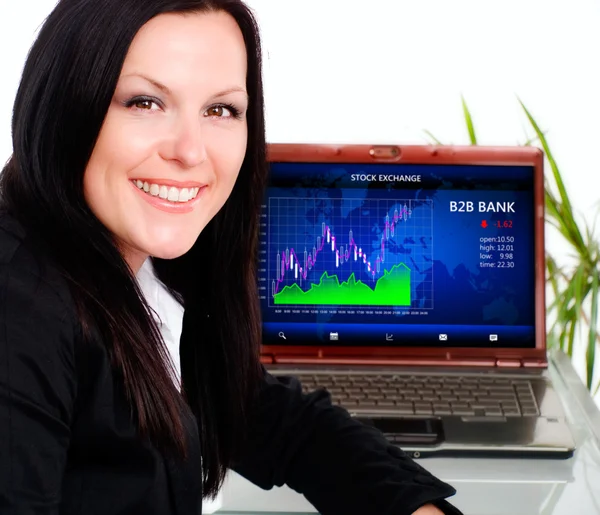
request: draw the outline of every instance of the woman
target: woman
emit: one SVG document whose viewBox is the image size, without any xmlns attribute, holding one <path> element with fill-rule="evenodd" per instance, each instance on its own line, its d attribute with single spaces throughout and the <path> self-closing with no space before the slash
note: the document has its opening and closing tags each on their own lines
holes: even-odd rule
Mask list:
<svg viewBox="0 0 600 515">
<path fill-rule="evenodd" d="M 272 378 L 259 364 L 260 328 L 254 262 L 258 214 L 266 174 L 262 91 L 258 36 L 252 15 L 239 0 L 61 0 L 44 24 L 28 58 L 15 103 L 13 121 L 13 155 L 0 176 L 2 211 L 0 218 L 0 464 L 0 513 L 73 514 L 200 514 L 202 497 L 215 496 L 229 467 L 265 489 L 286 483 L 304 494 L 323 514 L 384 513 L 457 513 L 443 498 L 455 493 L 385 441 L 380 434 L 357 423 L 320 392 L 303 397 L 298 381 Z M 181 383 L 161 336 L 134 277 L 149 256 L 160 278 L 185 309 L 180 347 Z"/>
</svg>

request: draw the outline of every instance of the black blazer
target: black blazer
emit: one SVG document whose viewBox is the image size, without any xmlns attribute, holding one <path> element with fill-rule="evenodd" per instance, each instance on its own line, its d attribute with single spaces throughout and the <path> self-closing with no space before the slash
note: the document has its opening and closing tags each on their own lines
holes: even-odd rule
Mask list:
<svg viewBox="0 0 600 515">
<path fill-rule="evenodd" d="M 81 330 L 67 283 L 33 246 L 22 226 L 7 214 L 0 214 L 0 514 L 39 515 L 61 514 L 66 515 L 200 515 L 202 504 L 200 456 L 196 421 L 190 415 L 185 424 L 191 443 L 187 461 L 178 461 L 160 454 L 151 444 L 137 437 L 121 380 L 111 367 L 103 345 L 83 344 Z M 456 492 L 434 477 L 383 438 L 381 434 L 353 420 L 343 409 L 332 405 L 328 394 L 322 390 L 305 396 L 295 378 L 277 379 L 265 372 L 260 405 L 254 417 L 246 451 L 234 470 L 264 489 L 285 484 L 303 494 L 323 515 L 396 515 L 409 514 L 427 502 L 434 502 L 447 513 L 460 513 L 443 500 Z"/>
</svg>

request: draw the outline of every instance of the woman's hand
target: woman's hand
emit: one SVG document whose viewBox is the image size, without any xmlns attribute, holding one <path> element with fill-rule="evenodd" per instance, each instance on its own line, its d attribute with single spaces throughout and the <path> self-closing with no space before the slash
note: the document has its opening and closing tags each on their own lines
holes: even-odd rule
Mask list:
<svg viewBox="0 0 600 515">
<path fill-rule="evenodd" d="M 431 504 L 430 504 L 423 506 L 414 512 L 413 511 L 413 515 L 444 515 L 442 511 L 438 508 Z"/>
</svg>

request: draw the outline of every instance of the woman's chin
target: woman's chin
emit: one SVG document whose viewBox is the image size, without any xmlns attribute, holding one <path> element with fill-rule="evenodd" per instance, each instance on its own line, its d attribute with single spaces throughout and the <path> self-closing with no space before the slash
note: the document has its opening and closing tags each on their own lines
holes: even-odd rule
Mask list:
<svg viewBox="0 0 600 515">
<path fill-rule="evenodd" d="M 185 242 L 179 241 L 171 244 L 159 245 L 154 246 L 150 248 L 148 254 L 156 258 L 168 260 L 175 259 L 185 254 L 192 248 L 194 241 Z"/>
</svg>

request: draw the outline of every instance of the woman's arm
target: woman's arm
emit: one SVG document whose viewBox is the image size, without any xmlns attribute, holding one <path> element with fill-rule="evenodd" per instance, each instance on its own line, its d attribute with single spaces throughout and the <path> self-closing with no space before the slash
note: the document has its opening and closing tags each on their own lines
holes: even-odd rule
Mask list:
<svg viewBox="0 0 600 515">
<path fill-rule="evenodd" d="M 30 253 L 15 251 L 8 255 L 9 248 L 0 228 L 0 314 L 0 514 L 43 515 L 58 514 L 61 496 L 61 488 L 70 436 L 70 426 L 76 392 L 76 373 L 73 352 L 73 322 L 62 301 L 41 275 Z"/>
<path fill-rule="evenodd" d="M 306 497 L 322 515 L 410 515 L 414 513 L 432 515 L 439 513 L 456 514 L 461 513 L 444 500 L 455 493 L 454 489 L 436 478 L 412 460 L 396 446 L 390 444 L 378 430 L 366 426 L 351 418 L 345 410 L 331 404 L 329 394 L 322 390 L 303 396 L 300 383 L 294 378 L 275 378 L 266 372 L 259 404 L 253 416 L 244 453 L 233 469 L 252 482 L 265 489 L 286 484 Z"/>
</svg>

